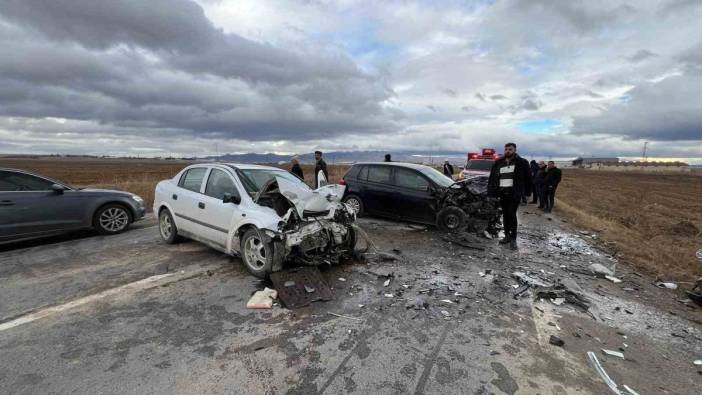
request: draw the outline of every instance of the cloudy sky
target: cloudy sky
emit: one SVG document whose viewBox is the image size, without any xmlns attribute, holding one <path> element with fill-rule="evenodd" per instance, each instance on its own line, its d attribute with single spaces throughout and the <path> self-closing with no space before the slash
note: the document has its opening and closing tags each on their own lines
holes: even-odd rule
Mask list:
<svg viewBox="0 0 702 395">
<path fill-rule="evenodd" d="M 524 154 L 560 157 L 587 155 L 639 156 L 646 140 L 652 156 L 702 161 L 702 0 L 561 1 L 557 0 L 432 1 L 288 0 L 0 0 L 0 153 L 75 153 L 154 156 L 254 152 L 300 153 L 319 148 L 325 150 L 471 150 L 515 140 Z"/>
</svg>

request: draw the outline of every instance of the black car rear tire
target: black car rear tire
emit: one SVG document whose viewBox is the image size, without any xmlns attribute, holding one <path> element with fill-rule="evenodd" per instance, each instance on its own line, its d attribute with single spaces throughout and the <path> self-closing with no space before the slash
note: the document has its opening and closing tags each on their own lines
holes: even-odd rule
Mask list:
<svg viewBox="0 0 702 395">
<path fill-rule="evenodd" d="M 163 240 L 168 244 L 173 244 L 177 243 L 181 241 L 182 237 L 178 235 L 178 230 L 172 215 L 169 210 L 164 208 L 159 214 L 159 232 Z"/>
<path fill-rule="evenodd" d="M 349 195 L 344 199 L 344 203 L 349 205 L 356 212 L 356 216 L 359 217 L 363 216 L 364 210 L 364 206 L 362 201 L 360 197 L 352 194 L 353 195 Z"/>
<path fill-rule="evenodd" d="M 436 225 L 439 230 L 449 233 L 456 233 L 465 230 L 467 221 L 467 214 L 461 209 L 452 205 L 452 207 L 447 207 L 441 210 L 437 215 Z"/>
<path fill-rule="evenodd" d="M 96 212 L 93 218 L 93 226 L 101 235 L 110 235 L 120 233 L 127 229 L 133 220 L 131 212 L 128 208 L 120 204 L 113 203 L 102 206 Z"/>
</svg>

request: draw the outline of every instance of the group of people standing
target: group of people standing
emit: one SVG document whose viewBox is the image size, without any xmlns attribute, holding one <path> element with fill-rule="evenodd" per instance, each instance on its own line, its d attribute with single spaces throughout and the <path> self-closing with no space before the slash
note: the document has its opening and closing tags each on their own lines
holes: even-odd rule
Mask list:
<svg viewBox="0 0 702 395">
<path fill-rule="evenodd" d="M 561 180 L 562 174 L 560 169 L 556 167 L 554 161 L 549 161 L 546 163 L 542 161 L 537 162 L 533 159 L 530 163 L 530 168 L 532 179 L 532 204 L 538 204 L 538 209 L 542 209 L 549 214 L 554 206 L 556 189 Z"/>
<path fill-rule="evenodd" d="M 319 178 L 320 172 L 323 174 L 325 182 L 329 180 L 329 177 L 326 163 L 322 157 L 323 153 L 320 151 L 314 151 L 315 161 L 315 172 L 314 170 L 315 178 L 315 186 L 319 185 Z M 299 162 L 299 158 L 296 156 L 291 159 L 292 167 L 290 172 L 299 178 L 304 181 L 304 174 Z"/>
</svg>

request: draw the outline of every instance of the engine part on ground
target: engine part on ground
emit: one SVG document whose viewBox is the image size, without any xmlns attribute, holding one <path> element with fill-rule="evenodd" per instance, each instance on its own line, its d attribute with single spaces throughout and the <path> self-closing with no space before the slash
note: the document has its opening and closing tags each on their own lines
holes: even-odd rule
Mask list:
<svg viewBox="0 0 702 395">
<path fill-rule="evenodd" d="M 331 289 L 323 279 L 319 270 L 317 267 L 304 266 L 272 273 L 270 279 L 274 287 L 278 292 L 278 298 L 285 307 L 289 309 L 293 309 L 306 306 L 315 301 L 327 301 L 332 299 L 333 295 Z M 289 285 L 293 282 L 292 286 Z"/>
</svg>

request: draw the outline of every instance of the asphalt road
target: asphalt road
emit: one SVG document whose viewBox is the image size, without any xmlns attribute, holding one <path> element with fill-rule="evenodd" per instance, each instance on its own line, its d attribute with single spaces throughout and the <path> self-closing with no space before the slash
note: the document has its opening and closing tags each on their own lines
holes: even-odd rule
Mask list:
<svg viewBox="0 0 702 395">
<path fill-rule="evenodd" d="M 4 247 L 0 255 L 0 393 L 279 393 L 584 394 L 609 394 L 608 388 L 587 361 L 586 352 L 594 350 L 616 384 L 627 384 L 641 394 L 663 393 L 686 394 L 702 393 L 700 370 L 691 361 L 701 358 L 700 308 L 680 305 L 675 294 L 649 285 L 651 281 L 620 265 L 616 274 L 626 281 L 618 285 L 580 273 L 592 262 L 612 263 L 610 256 L 590 247 L 592 240 L 528 208 L 521 216 L 524 224 L 518 253 L 484 241 L 485 251 L 471 250 L 444 242 L 436 231 L 372 219 L 361 219 L 361 224 L 381 251 L 399 250 L 397 261 L 352 262 L 321 270 L 334 289 L 335 299 L 292 311 L 277 306 L 267 311 L 246 310 L 246 300 L 262 284 L 246 272 L 237 258 L 231 258 L 197 243 L 163 244 L 151 219 L 118 236 L 104 237 L 87 234 Z M 518 283 L 509 276 L 515 270 L 531 270 L 547 280 L 566 277 L 576 280 L 593 303 L 594 319 L 571 305 L 511 297 Z M 626 360 L 602 356 L 601 348 L 616 350 L 623 348 Z M 565 340 L 564 348 L 548 344 L 552 333 Z M 426 309 L 409 308 L 419 295 L 428 304 Z"/>
</svg>

